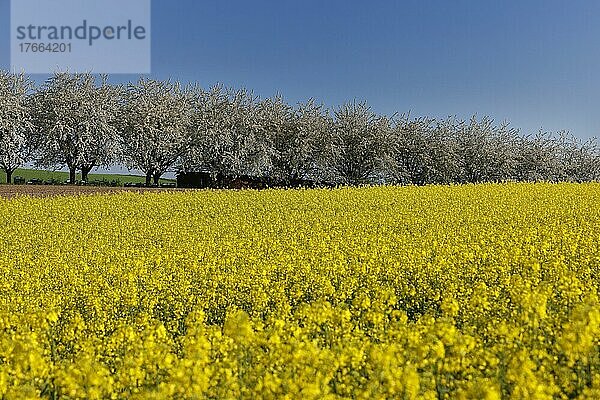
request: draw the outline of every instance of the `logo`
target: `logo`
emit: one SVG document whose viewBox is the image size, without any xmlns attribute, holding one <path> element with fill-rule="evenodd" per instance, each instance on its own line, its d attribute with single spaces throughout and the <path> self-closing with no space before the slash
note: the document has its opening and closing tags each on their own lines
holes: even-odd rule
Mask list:
<svg viewBox="0 0 600 400">
<path fill-rule="evenodd" d="M 58 71 L 104 73 L 150 73 L 150 0 L 12 0 L 11 5 L 11 68 L 16 71 L 23 71 L 27 73 L 50 73 Z"/>
</svg>

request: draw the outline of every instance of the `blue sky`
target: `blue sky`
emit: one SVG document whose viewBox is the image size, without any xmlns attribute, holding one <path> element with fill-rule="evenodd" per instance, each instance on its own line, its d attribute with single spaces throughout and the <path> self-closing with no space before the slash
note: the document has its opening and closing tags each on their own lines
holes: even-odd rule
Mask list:
<svg viewBox="0 0 600 400">
<path fill-rule="evenodd" d="M 251 89 L 262 97 L 280 92 L 291 104 L 312 97 L 328 105 L 334 106 L 353 99 L 368 101 L 380 113 L 408 112 L 415 116 L 426 115 L 440 117 L 451 115 L 467 118 L 474 113 L 491 116 L 498 121 L 507 120 L 527 134 L 542 128 L 552 131 L 567 129 L 579 137 L 600 136 L 600 120 L 596 117 L 600 103 L 600 2 L 586 1 L 383 1 L 373 2 L 348 0 L 260 1 L 230 1 L 152 0 L 152 76 L 197 82 L 206 87 L 218 82 Z M 0 0 L 0 68 L 9 68 L 9 0 Z M 137 79 L 130 75 L 116 75 L 111 78 L 117 82 Z"/>
</svg>

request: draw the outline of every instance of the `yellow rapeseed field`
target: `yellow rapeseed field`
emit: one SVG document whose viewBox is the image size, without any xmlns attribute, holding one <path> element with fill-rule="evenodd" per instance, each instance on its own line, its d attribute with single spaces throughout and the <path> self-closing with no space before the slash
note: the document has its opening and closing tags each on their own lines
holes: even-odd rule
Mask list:
<svg viewBox="0 0 600 400">
<path fill-rule="evenodd" d="M 489 399 L 600 398 L 600 184 L 540 184 L 350 188 L 326 190 L 212 191 L 136 194 L 130 193 L 73 197 L 0 199 L 0 398 L 7 399 L 142 398 L 388 399 L 439 398 Z"/>
</svg>

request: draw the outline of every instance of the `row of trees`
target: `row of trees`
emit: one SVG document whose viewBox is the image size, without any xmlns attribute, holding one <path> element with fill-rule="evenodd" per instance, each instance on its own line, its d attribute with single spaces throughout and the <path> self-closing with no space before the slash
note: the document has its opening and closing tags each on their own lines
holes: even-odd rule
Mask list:
<svg viewBox="0 0 600 400">
<path fill-rule="evenodd" d="M 595 140 L 582 141 L 566 132 L 523 135 L 506 123 L 496 124 L 490 117 L 459 119 L 412 118 L 408 115 L 379 115 L 365 103 L 347 103 L 335 109 L 328 109 L 312 100 L 291 107 L 279 96 L 261 99 L 246 90 L 236 90 L 215 86 L 207 90 L 195 85 L 183 86 L 176 82 L 141 79 L 136 84 L 110 85 L 106 76 L 97 78 L 90 74 L 56 73 L 37 88 L 25 75 L 0 71 L 0 166 L 5 172 L 9 183 L 15 169 L 29 161 L 46 168 L 67 167 L 74 183 L 76 171 L 81 171 L 83 181 L 94 167 L 119 163 L 145 172 L 147 184 L 155 182 L 167 171 L 203 171 L 215 176 L 264 178 L 282 185 L 306 181 L 329 184 L 398 183 L 402 184 L 459 183 L 511 180 L 588 181 L 598 179 L 600 172 L 600 155 Z"/>
</svg>

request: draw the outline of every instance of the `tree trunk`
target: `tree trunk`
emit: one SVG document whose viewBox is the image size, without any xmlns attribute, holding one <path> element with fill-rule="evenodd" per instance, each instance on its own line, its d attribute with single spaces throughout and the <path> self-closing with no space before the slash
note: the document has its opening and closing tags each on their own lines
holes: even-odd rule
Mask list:
<svg viewBox="0 0 600 400">
<path fill-rule="evenodd" d="M 12 176 L 13 170 L 11 169 L 5 169 L 6 177 L 6 182 L 7 184 L 11 184 L 12 182 Z"/>
<path fill-rule="evenodd" d="M 146 186 L 150 186 L 151 184 L 152 176 L 152 172 L 146 172 Z"/>
<path fill-rule="evenodd" d="M 158 185 L 159 183 L 160 178 L 162 174 L 161 174 L 157 172 L 158 173 L 153 174 L 153 181 L 154 185 Z"/>
<path fill-rule="evenodd" d="M 94 167 L 92 166 L 82 166 L 81 169 L 82 177 L 82 181 L 88 182 L 88 175 L 91 170 Z"/>
<path fill-rule="evenodd" d="M 76 177 L 76 167 L 74 166 L 69 166 L 69 183 L 73 185 L 74 183 L 75 185 Z"/>
</svg>

